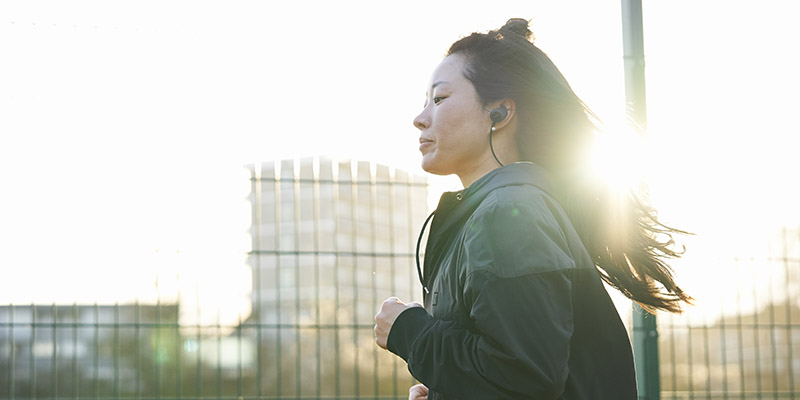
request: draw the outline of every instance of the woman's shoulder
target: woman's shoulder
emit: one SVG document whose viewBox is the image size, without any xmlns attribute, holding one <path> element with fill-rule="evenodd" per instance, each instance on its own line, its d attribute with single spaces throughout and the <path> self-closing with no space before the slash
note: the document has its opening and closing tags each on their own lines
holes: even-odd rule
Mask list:
<svg viewBox="0 0 800 400">
<path fill-rule="evenodd" d="M 470 269 L 492 271 L 497 275 L 511 277 L 533 273 L 574 268 L 575 264 L 567 236 L 561 226 L 560 208 L 552 197 L 541 189 L 531 185 L 513 185 L 496 189 L 487 195 L 468 222 L 464 244 L 467 252 Z"/>
<path fill-rule="evenodd" d="M 520 210 L 520 208 L 533 211 L 529 217 L 537 217 L 549 219 L 551 217 L 557 219 L 565 213 L 556 199 L 544 190 L 539 187 L 532 184 L 515 184 L 496 188 L 487 194 L 476 209 L 475 214 L 479 215 L 483 213 L 492 212 L 497 212 L 497 210 Z"/>
</svg>

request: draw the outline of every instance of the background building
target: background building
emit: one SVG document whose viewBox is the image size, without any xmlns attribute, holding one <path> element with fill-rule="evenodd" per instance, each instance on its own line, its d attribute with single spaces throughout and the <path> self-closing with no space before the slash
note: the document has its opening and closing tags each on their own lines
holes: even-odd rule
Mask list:
<svg viewBox="0 0 800 400">
<path fill-rule="evenodd" d="M 317 396 L 402 395 L 413 382 L 396 357 L 377 348 L 373 339 L 374 316 L 381 301 L 392 294 L 408 301 L 422 297 L 413 258 L 417 235 L 427 214 L 427 181 L 376 163 L 311 158 L 266 163 L 252 166 L 253 248 L 249 261 L 253 269 L 252 316 L 241 329 L 260 344 L 257 363 L 261 368 L 263 395 L 286 396 Z"/>
</svg>

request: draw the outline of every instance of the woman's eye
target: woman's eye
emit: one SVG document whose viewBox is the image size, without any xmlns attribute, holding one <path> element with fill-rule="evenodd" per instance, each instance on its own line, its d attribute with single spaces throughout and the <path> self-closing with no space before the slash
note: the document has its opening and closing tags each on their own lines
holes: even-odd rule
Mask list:
<svg viewBox="0 0 800 400">
<path fill-rule="evenodd" d="M 433 100 L 434 104 L 438 104 L 446 97 L 436 96 L 438 97 L 434 97 Z"/>
</svg>

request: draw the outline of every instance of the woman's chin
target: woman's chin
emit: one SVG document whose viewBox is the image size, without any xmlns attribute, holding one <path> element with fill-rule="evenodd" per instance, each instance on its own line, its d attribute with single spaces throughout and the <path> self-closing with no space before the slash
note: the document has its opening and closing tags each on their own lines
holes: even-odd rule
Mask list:
<svg viewBox="0 0 800 400">
<path fill-rule="evenodd" d="M 435 175 L 439 175 L 443 176 L 453 174 L 452 172 L 444 171 L 446 170 L 437 169 L 435 166 L 427 165 L 423 161 L 422 165 L 422 169 L 426 172 Z"/>
<path fill-rule="evenodd" d="M 436 163 L 434 159 L 428 155 L 424 155 L 421 162 L 421 166 L 423 170 L 429 173 L 434 174 L 440 175 L 441 173 L 437 172 L 438 170 Z"/>
<path fill-rule="evenodd" d="M 444 176 L 449 175 L 456 174 L 453 168 L 453 163 L 448 159 L 437 158 L 435 153 L 431 152 L 423 155 L 421 163 L 421 166 L 424 171 L 431 174 Z"/>
</svg>

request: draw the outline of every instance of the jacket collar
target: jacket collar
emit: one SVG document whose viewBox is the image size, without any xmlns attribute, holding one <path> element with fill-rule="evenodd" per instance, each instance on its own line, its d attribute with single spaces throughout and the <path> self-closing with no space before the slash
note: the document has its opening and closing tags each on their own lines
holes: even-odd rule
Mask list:
<svg viewBox="0 0 800 400">
<path fill-rule="evenodd" d="M 429 250 L 437 248 L 437 244 L 451 236 L 447 234 L 452 228 L 462 226 L 466 218 L 470 216 L 488 194 L 497 189 L 502 187 L 518 185 L 533 185 L 553 196 L 553 190 L 549 175 L 545 169 L 535 164 L 528 162 L 517 162 L 496 169 L 488 173 L 463 190 L 454 192 L 446 192 L 442 195 L 438 206 L 434 213 L 426 248 Z M 424 274 L 420 271 L 422 284 L 427 292 L 426 282 L 429 282 L 438 266 L 437 258 L 442 256 L 426 250 L 425 257 L 425 269 Z M 417 253 L 417 261 L 419 257 L 419 247 Z M 422 236 L 420 231 L 420 241 Z"/>
<path fill-rule="evenodd" d="M 446 231 L 450 226 L 473 212 L 484 198 L 491 192 L 502 187 L 518 185 L 532 185 L 537 187 L 551 195 L 554 195 L 549 173 L 543 168 L 536 164 L 528 162 L 517 162 L 493 170 L 485 175 L 463 190 L 452 192 L 445 192 L 441 197 L 431 229 Z"/>
<path fill-rule="evenodd" d="M 482 199 L 485 195 L 494 190 L 505 186 L 529 184 L 538 187 L 553 196 L 549 174 L 545 169 L 531 162 L 516 162 L 491 171 L 460 192 L 464 198 L 478 196 Z"/>
</svg>

